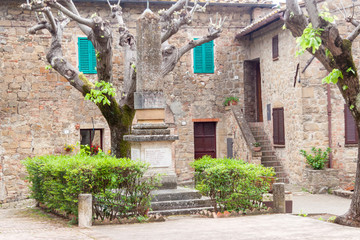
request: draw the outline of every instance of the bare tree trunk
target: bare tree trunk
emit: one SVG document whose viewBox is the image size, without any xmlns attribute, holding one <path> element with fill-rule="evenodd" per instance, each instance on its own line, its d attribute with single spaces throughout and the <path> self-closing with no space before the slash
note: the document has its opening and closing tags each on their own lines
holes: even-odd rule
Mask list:
<svg viewBox="0 0 360 240">
<path fill-rule="evenodd" d="M 337 223 L 343 225 L 351 226 L 356 227 L 360 227 L 360 145 L 359 143 L 358 146 L 358 154 L 357 165 L 355 181 L 354 187 L 354 191 L 349 211 L 343 215 L 339 216 L 335 219 L 335 223 Z M 357 128 L 358 134 L 360 129 L 359 127 L 360 119 L 359 119 L 355 122 L 357 122 Z M 360 136 L 358 140 L 360 144 L 360 138 Z"/>
</svg>

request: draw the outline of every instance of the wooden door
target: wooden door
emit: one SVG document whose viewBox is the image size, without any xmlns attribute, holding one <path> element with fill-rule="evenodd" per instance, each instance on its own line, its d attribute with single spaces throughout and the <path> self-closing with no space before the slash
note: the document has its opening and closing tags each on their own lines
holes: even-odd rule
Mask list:
<svg viewBox="0 0 360 240">
<path fill-rule="evenodd" d="M 195 122 L 194 125 L 194 143 L 195 153 L 194 155 L 195 159 L 201 158 L 202 156 L 207 155 L 212 156 L 210 157 L 216 158 L 216 122 Z"/>
<path fill-rule="evenodd" d="M 261 81 L 260 66 L 260 62 L 256 62 L 256 98 L 257 118 L 257 122 L 263 122 L 263 112 L 262 105 L 261 88 Z"/>
</svg>

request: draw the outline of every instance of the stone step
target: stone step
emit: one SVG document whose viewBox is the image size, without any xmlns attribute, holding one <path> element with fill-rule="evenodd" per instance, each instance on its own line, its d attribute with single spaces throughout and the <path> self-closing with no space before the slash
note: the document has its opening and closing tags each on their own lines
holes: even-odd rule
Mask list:
<svg viewBox="0 0 360 240">
<path fill-rule="evenodd" d="M 175 189 L 167 189 L 155 190 L 151 191 L 152 201 L 152 202 L 161 201 L 170 201 L 183 200 L 198 199 L 202 198 L 202 195 L 196 190 L 182 187 L 178 187 Z"/>
<path fill-rule="evenodd" d="M 268 140 L 268 137 L 263 135 L 253 135 L 256 141 L 263 140 Z"/>
<path fill-rule="evenodd" d="M 149 214 L 159 214 L 163 216 L 176 215 L 180 215 L 195 214 L 200 212 L 204 210 L 208 210 L 212 211 L 213 209 L 213 207 L 199 207 L 201 208 L 196 208 L 180 209 L 164 210 L 154 211 L 150 211 Z"/>
<path fill-rule="evenodd" d="M 276 172 L 276 173 L 275 177 L 280 178 L 286 178 L 287 176 L 285 172 Z"/>
<path fill-rule="evenodd" d="M 289 179 L 286 177 L 280 177 L 282 178 L 277 178 L 276 182 L 279 183 L 284 183 L 288 184 L 289 183 Z"/>
<path fill-rule="evenodd" d="M 261 162 L 270 161 L 278 161 L 276 156 L 274 155 L 270 156 L 262 156 L 261 158 Z"/>
<path fill-rule="evenodd" d="M 167 210 L 180 209 L 195 208 L 208 207 L 212 207 L 212 203 L 210 198 L 206 197 L 202 197 L 201 199 L 180 200 L 174 201 L 162 201 L 152 202 L 151 205 L 151 209 L 154 211 Z"/>
<path fill-rule="evenodd" d="M 265 150 L 262 149 L 261 153 L 262 151 L 262 156 L 276 156 L 274 151 L 270 150 Z"/>
<path fill-rule="evenodd" d="M 266 166 L 264 167 L 269 167 L 270 169 L 270 167 L 274 169 L 275 173 L 279 173 L 284 171 L 283 166 Z"/>
<path fill-rule="evenodd" d="M 272 167 L 281 166 L 281 163 L 278 161 L 262 161 L 261 164 L 266 167 Z"/>
<path fill-rule="evenodd" d="M 248 122 L 249 127 L 263 127 L 263 122 Z"/>
</svg>

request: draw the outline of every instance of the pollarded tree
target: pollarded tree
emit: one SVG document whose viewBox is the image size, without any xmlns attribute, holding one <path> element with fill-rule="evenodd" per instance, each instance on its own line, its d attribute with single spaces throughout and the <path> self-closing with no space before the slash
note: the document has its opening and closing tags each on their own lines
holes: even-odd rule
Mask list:
<svg viewBox="0 0 360 240">
<path fill-rule="evenodd" d="M 347 17 L 346 21 L 354 25 L 353 31 L 346 36 L 340 34 L 338 28 L 329 12 L 319 12 L 316 0 L 305 0 L 306 13 L 303 12 L 296 0 L 287 0 L 286 5 L 285 20 L 286 28 L 292 32 L 293 36 L 298 38 L 297 42 L 303 50 L 307 50 L 319 60 L 329 73 L 327 77 L 323 79 L 323 82 L 336 84 L 338 87 L 356 122 L 357 129 L 358 133 L 360 129 L 360 88 L 358 72 L 353 60 L 352 49 L 352 43 L 360 33 L 360 23 L 352 17 Z M 358 152 L 357 167 L 355 181 L 355 189 L 349 211 L 345 214 L 337 217 L 335 221 L 341 224 L 355 226 L 360 226 L 360 156 Z"/>
<path fill-rule="evenodd" d="M 28 30 L 30 34 L 35 34 L 41 30 L 48 30 L 52 37 L 50 48 L 46 56 L 48 63 L 86 98 L 93 100 L 98 107 L 108 123 L 111 134 L 111 147 L 112 153 L 119 157 L 129 156 L 130 144 L 122 139 L 128 133 L 135 113 L 134 106 L 134 93 L 136 89 L 136 39 L 128 29 L 124 21 L 120 0 L 114 6 L 107 0 L 111 13 L 111 17 L 116 19 L 118 30 L 117 38 L 120 46 L 125 49 L 124 67 L 125 66 L 123 87 L 120 100 L 116 100 L 111 84 L 114 80 L 113 71 L 112 59 L 113 55 L 113 33 L 110 21 L 95 14 L 90 18 L 86 18 L 81 15 L 72 0 L 27 0 L 27 2 L 21 5 L 23 9 L 34 11 L 39 22 Z M 196 40 L 192 40 L 180 48 L 170 45 L 167 40 L 178 32 L 182 26 L 191 24 L 195 11 L 205 11 L 206 4 L 202 7 L 197 0 L 190 6 L 188 0 L 179 0 L 168 9 L 159 11 L 161 34 L 162 67 L 160 70 L 163 77 L 173 70 L 180 57 L 193 48 L 219 37 L 224 23 L 221 19 L 215 23 L 210 22 L 207 35 Z M 81 30 L 93 44 L 96 54 L 97 76 L 98 81 L 94 84 L 87 79 L 85 75 L 69 62 L 63 54 L 62 47 L 62 37 L 65 27 L 71 20 L 76 22 Z"/>
</svg>

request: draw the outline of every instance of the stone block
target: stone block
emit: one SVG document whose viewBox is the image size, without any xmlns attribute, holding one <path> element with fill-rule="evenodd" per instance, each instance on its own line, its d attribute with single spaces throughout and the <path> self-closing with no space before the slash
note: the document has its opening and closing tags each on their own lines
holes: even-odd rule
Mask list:
<svg viewBox="0 0 360 240">
<path fill-rule="evenodd" d="M 335 169 L 313 170 L 315 169 L 305 168 L 303 172 L 303 187 L 310 191 L 311 193 L 315 193 L 324 192 L 320 190 L 322 190 L 326 189 L 326 190 L 338 187 L 340 183 L 338 175 L 339 174 L 339 170 Z"/>
<path fill-rule="evenodd" d="M 81 228 L 88 228 L 92 226 L 92 195 L 90 194 L 80 194 L 78 198 L 78 226 Z"/>
<path fill-rule="evenodd" d="M 306 87 L 302 88 L 302 97 L 305 98 L 313 98 L 314 96 L 314 88 L 312 87 Z"/>
</svg>

